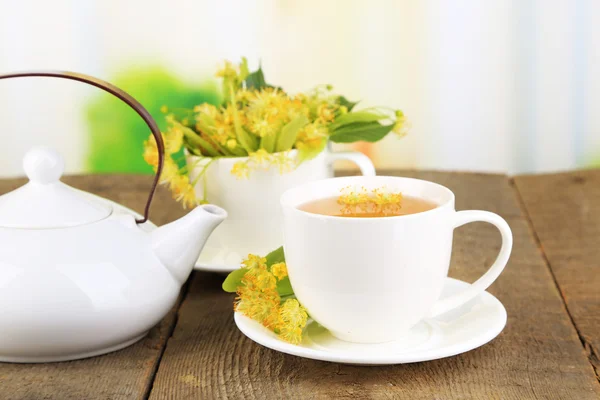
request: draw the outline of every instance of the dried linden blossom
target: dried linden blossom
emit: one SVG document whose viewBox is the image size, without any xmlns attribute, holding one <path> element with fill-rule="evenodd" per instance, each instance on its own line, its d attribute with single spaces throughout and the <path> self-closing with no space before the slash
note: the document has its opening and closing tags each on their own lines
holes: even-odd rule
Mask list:
<svg viewBox="0 0 600 400">
<path fill-rule="evenodd" d="M 243 268 L 248 270 L 242 279 L 237 291 L 237 297 L 233 309 L 260 323 L 277 334 L 279 338 L 293 344 L 301 343 L 304 329 L 308 321 L 308 315 L 305 309 L 296 299 L 290 298 L 282 300 L 277 290 L 277 282 L 288 276 L 286 264 L 282 262 L 272 265 L 270 269 L 267 267 L 265 258 L 250 254 L 243 262 Z"/>
<path fill-rule="evenodd" d="M 374 189 L 369 192 L 366 188 L 362 187 L 358 189 L 349 186 L 341 189 L 341 193 L 337 201 L 342 206 L 341 211 L 342 214 L 371 214 L 396 215 L 401 211 L 402 197 L 401 192 L 393 192 L 387 191 L 385 187 Z"/>
</svg>

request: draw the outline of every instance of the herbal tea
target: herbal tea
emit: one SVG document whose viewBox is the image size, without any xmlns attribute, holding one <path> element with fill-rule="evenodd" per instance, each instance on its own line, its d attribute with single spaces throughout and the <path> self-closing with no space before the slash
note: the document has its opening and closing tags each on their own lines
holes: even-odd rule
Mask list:
<svg viewBox="0 0 600 400">
<path fill-rule="evenodd" d="M 395 203 L 382 204 L 374 200 L 369 200 L 350 203 L 347 201 L 342 201 L 342 197 L 336 196 L 334 197 L 324 198 L 308 202 L 303 204 L 298 207 L 300 210 L 315 214 L 344 217 L 365 218 L 371 218 L 395 216 L 414 214 L 430 210 L 436 208 L 437 204 L 417 197 L 403 196 Z"/>
</svg>

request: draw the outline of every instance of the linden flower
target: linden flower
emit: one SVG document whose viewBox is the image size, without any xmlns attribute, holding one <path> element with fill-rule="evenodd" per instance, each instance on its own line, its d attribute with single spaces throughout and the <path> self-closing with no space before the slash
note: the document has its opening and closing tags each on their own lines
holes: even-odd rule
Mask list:
<svg viewBox="0 0 600 400">
<path fill-rule="evenodd" d="M 290 100 L 288 96 L 279 90 L 270 88 L 266 88 L 256 92 L 249 102 L 245 113 L 247 117 L 249 131 L 260 137 L 275 135 L 288 120 L 288 111 Z"/>
<path fill-rule="evenodd" d="M 215 74 L 216 77 L 225 78 L 234 78 L 238 76 L 238 69 L 231 63 L 232 62 L 225 60 L 223 66 L 219 68 Z"/>
<path fill-rule="evenodd" d="M 341 194 L 338 199 L 338 204 L 342 205 L 342 212 L 345 213 L 368 212 L 371 204 L 371 200 L 367 191 L 363 186 L 360 190 L 353 189 L 350 187 L 346 187 L 341 190 Z"/>
<path fill-rule="evenodd" d="M 331 122 L 335 119 L 335 116 L 334 107 L 333 107 L 327 103 L 322 103 L 317 107 L 317 111 L 318 119 L 321 123 L 325 124 Z"/>
<path fill-rule="evenodd" d="M 266 258 L 257 256 L 253 254 L 249 254 L 245 260 L 241 263 L 245 266 L 243 267 L 249 268 L 249 269 L 258 267 L 264 265 L 266 266 Z"/>
<path fill-rule="evenodd" d="M 236 139 L 230 139 L 228 140 L 227 140 L 226 144 L 229 149 L 234 149 L 236 148 L 238 143 L 237 143 Z"/>
<path fill-rule="evenodd" d="M 272 290 L 276 289 L 277 280 L 275 276 L 267 270 L 266 264 L 265 266 L 264 264 L 257 267 L 250 268 L 248 272 L 244 276 L 242 282 L 249 286 L 248 284 L 250 283 L 257 288 L 261 290 Z"/>
<path fill-rule="evenodd" d="M 172 190 L 173 187 L 173 183 L 179 174 L 179 168 L 174 162 L 171 157 L 166 157 L 165 160 L 160 178 L 160 183 L 169 185 Z"/>
<path fill-rule="evenodd" d="M 209 116 L 213 118 L 215 118 L 218 112 L 217 108 L 214 105 L 206 103 L 203 103 L 203 104 L 195 106 L 193 110 L 195 113 L 200 114 L 204 114 Z M 200 118 L 197 114 L 196 119 Z"/>
<path fill-rule="evenodd" d="M 176 153 L 180 150 L 183 145 L 183 130 L 178 128 L 173 128 L 169 130 L 169 135 L 163 135 L 163 139 L 165 143 L 165 154 L 170 155 Z"/>
<path fill-rule="evenodd" d="M 309 123 L 302 129 L 298 132 L 296 147 L 300 148 L 318 148 L 322 145 L 322 141 L 327 139 L 327 131 L 324 127 L 317 123 Z"/>
<path fill-rule="evenodd" d="M 249 102 L 255 98 L 255 93 L 246 89 L 241 89 L 236 92 L 235 98 L 236 102 L 244 103 L 244 104 Z"/>
<path fill-rule="evenodd" d="M 293 344 L 301 343 L 304 326 L 308 323 L 308 315 L 304 307 L 295 299 L 287 299 L 283 303 L 277 289 L 277 281 L 287 277 L 287 270 L 285 262 L 273 264 L 270 271 L 267 267 L 265 258 L 250 254 L 243 262 L 243 268 L 247 269 L 237 289 L 237 296 L 234 305 L 235 310 L 257 321 L 277 334 L 279 338 Z"/>
<path fill-rule="evenodd" d="M 308 315 L 304 307 L 295 299 L 289 299 L 284 302 L 279 311 L 278 336 L 282 339 L 293 344 L 299 344 L 302 340 L 302 336 L 303 330 L 308 321 Z"/>
<path fill-rule="evenodd" d="M 290 157 L 288 152 L 280 152 L 272 155 L 271 158 L 271 163 L 277 166 L 281 175 L 290 171 L 294 168 L 294 160 Z"/>
<path fill-rule="evenodd" d="M 143 158 L 148 164 L 156 169 L 158 165 L 159 156 L 156 141 L 152 135 L 148 140 L 144 141 L 144 147 Z"/>
<path fill-rule="evenodd" d="M 184 208 L 192 208 L 198 204 L 198 203 L 193 186 L 190 183 L 189 179 L 187 175 L 181 175 L 177 174 L 171 181 L 170 184 L 174 199 L 181 202 Z"/>
<path fill-rule="evenodd" d="M 392 131 L 401 137 L 405 136 L 408 132 L 409 127 L 410 127 L 403 112 L 399 110 L 395 112 L 396 120 L 392 129 Z"/>
<path fill-rule="evenodd" d="M 243 261 L 244 267 L 248 270 L 242 279 L 237 291 L 238 296 L 234 308 L 237 311 L 259 322 L 270 329 L 274 329 L 279 317 L 280 297 L 276 289 L 276 279 L 274 275 L 269 272 L 266 266 L 266 259 L 254 255 L 250 255 Z"/>
<path fill-rule="evenodd" d="M 269 153 L 264 149 L 260 148 L 262 149 L 259 149 L 255 152 L 250 153 L 249 157 L 251 161 L 252 161 L 257 164 L 262 165 L 263 165 L 270 162 L 272 158 L 270 153 Z"/>
<path fill-rule="evenodd" d="M 280 304 L 280 298 L 276 290 L 272 290 L 262 291 L 247 287 L 243 284 L 238 291 L 238 297 L 234 307 L 234 310 L 243 314 L 255 320 L 272 330 L 277 324 Z"/>
<path fill-rule="evenodd" d="M 241 162 L 236 162 L 233 166 L 231 172 L 238 179 L 246 179 L 249 177 L 249 173 L 250 171 L 249 166 L 247 162 L 243 162 L 239 161 Z"/>
<path fill-rule="evenodd" d="M 341 194 L 338 199 L 338 204 L 342 204 L 342 213 L 349 214 L 363 212 L 375 213 L 392 214 L 398 213 L 401 209 L 402 195 L 400 192 L 392 192 L 388 191 L 384 188 L 378 188 L 368 192 L 364 187 L 359 190 L 354 190 L 349 187 L 341 189 Z"/>
<path fill-rule="evenodd" d="M 271 266 L 271 273 L 276 276 L 278 280 L 281 280 L 288 276 L 287 268 L 286 264 L 282 262 L 283 263 L 277 263 Z"/>
</svg>

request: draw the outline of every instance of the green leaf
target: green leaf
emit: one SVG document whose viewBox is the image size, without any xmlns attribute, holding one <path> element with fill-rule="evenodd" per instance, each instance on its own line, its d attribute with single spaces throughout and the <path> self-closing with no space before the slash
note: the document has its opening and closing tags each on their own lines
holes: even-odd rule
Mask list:
<svg viewBox="0 0 600 400">
<path fill-rule="evenodd" d="M 384 119 L 389 118 L 389 115 L 383 113 L 378 111 L 373 111 L 364 110 L 360 111 L 344 114 L 337 117 L 333 123 L 329 127 L 330 131 L 334 131 L 339 128 L 346 125 L 359 122 L 371 122 L 378 121 Z"/>
<path fill-rule="evenodd" d="M 278 152 L 286 151 L 292 148 L 296 140 L 298 134 L 301 129 L 309 122 L 307 117 L 302 114 L 296 117 L 282 128 L 278 136 L 277 141 L 275 148 L 275 151 Z"/>
<path fill-rule="evenodd" d="M 212 157 L 215 157 L 221 155 L 215 147 L 210 143 L 204 139 L 191 129 L 180 123 L 176 121 L 172 123 L 179 127 L 183 132 L 186 139 L 194 146 L 203 150 L 202 154 Z"/>
<path fill-rule="evenodd" d="M 327 139 L 325 138 L 324 138 L 319 146 L 315 148 L 306 148 L 298 149 L 298 163 L 302 163 L 302 162 L 310 160 L 314 158 L 319 154 L 325 149 L 327 143 Z"/>
<path fill-rule="evenodd" d="M 277 290 L 279 294 L 281 297 L 286 296 L 288 296 L 294 294 L 289 278 L 287 276 L 281 280 L 277 282 Z"/>
<path fill-rule="evenodd" d="M 240 71 L 239 78 L 242 82 L 243 81 L 249 76 L 248 63 L 247 59 L 246 57 L 242 57 L 242 60 L 239 67 L 240 67 Z"/>
<path fill-rule="evenodd" d="M 241 123 L 237 107 L 233 107 L 234 113 L 233 111 L 234 126 L 236 134 L 237 139 L 240 144 L 248 153 L 255 152 L 258 148 L 259 143 L 258 138 L 245 130 Z"/>
<path fill-rule="evenodd" d="M 273 153 L 275 150 L 275 143 L 277 139 L 276 135 L 274 134 L 270 134 L 272 135 L 267 135 L 261 138 L 260 143 L 260 148 L 264 149 L 269 153 Z"/>
<path fill-rule="evenodd" d="M 241 268 L 236 270 L 235 270 L 228 275 L 222 285 L 223 291 L 230 293 L 236 293 L 237 289 L 241 284 L 242 279 L 247 272 L 248 272 L 248 268 Z"/>
<path fill-rule="evenodd" d="M 282 246 L 277 249 L 271 252 L 265 257 L 267 266 L 270 267 L 274 264 L 278 263 L 285 262 L 285 258 L 283 246 Z"/>
<path fill-rule="evenodd" d="M 347 111 L 352 111 L 352 109 L 359 103 L 357 102 L 352 102 L 347 99 L 343 96 L 339 96 L 338 99 L 338 103 L 341 105 L 339 106 L 344 106 L 349 110 Z"/>
<path fill-rule="evenodd" d="M 383 125 L 376 121 L 374 122 L 359 122 L 347 125 L 334 131 L 330 138 L 331 141 L 337 143 L 351 143 L 360 141 L 373 142 L 377 142 L 386 136 L 393 128 L 393 124 L 387 125 Z"/>
<path fill-rule="evenodd" d="M 246 84 L 247 89 L 252 90 L 260 90 L 264 88 L 272 87 L 266 83 L 263 72 L 260 66 L 258 70 L 249 74 L 244 81 Z"/>
</svg>

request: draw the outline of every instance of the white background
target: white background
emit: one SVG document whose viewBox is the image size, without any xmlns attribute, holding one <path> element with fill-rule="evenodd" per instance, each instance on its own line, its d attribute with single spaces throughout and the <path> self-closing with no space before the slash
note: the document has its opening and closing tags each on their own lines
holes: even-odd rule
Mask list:
<svg viewBox="0 0 600 400">
<path fill-rule="evenodd" d="M 376 160 L 377 166 L 517 173 L 554 171 L 585 167 L 600 159 L 600 63 L 600 2 L 594 0 L 382 1 L 329 1 L 317 0 L 213 1 L 87 0 L 21 1 L 0 0 L 0 72 L 28 69 L 66 69 L 91 74 L 108 80 L 118 71 L 129 66 L 161 63 L 186 80 L 200 81 L 211 75 L 221 58 L 236 60 L 245 54 L 255 66 L 260 58 L 269 80 L 291 91 L 305 90 L 318 83 L 331 83 L 349 98 L 363 98 L 366 105 L 385 105 L 402 108 L 413 124 L 409 137 L 399 141 L 391 137 L 375 147 L 358 146 Z M 96 92 L 80 84 L 64 81 L 16 80 L 0 82 L 0 176 L 21 175 L 20 161 L 27 148 L 38 143 L 52 145 L 65 154 L 69 172 L 85 172 L 87 134 L 81 108 Z"/>
</svg>

